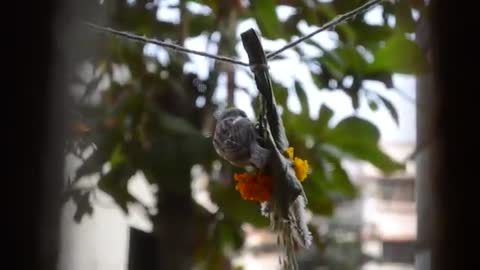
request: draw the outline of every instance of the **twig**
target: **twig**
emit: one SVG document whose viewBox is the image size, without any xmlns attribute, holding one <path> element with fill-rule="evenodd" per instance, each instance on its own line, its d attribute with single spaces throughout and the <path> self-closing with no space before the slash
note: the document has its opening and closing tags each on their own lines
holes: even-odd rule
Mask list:
<svg viewBox="0 0 480 270">
<path fill-rule="evenodd" d="M 374 6 L 378 4 L 384 0 L 372 0 L 357 8 L 336 17 L 322 26 L 318 29 L 311 33 L 294 41 L 275 51 L 267 54 L 267 59 L 270 59 L 276 56 L 282 52 L 297 45 L 302 42 L 325 30 L 335 26 L 368 10 Z"/>
<path fill-rule="evenodd" d="M 227 57 L 223 56 L 215 55 L 200 51 L 192 50 L 169 42 L 161 41 L 140 36 L 126 32 L 117 30 L 110 28 L 101 26 L 91 23 L 85 22 L 86 25 L 99 31 L 106 32 L 133 40 L 138 41 L 145 43 L 150 43 L 166 48 L 182 53 L 187 54 L 194 54 L 199 55 L 213 59 L 223 62 L 235 64 L 245 66 L 249 66 L 249 64 L 244 62 Z"/>
</svg>

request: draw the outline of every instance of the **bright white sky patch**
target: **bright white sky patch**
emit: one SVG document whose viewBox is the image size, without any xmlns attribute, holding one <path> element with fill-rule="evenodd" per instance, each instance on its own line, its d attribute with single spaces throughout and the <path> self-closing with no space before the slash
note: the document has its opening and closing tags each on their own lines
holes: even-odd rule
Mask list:
<svg viewBox="0 0 480 270">
<path fill-rule="evenodd" d="M 283 5 L 279 5 L 276 9 L 276 13 L 280 21 L 283 22 L 287 20 L 288 18 L 294 14 L 295 14 L 295 8 L 288 6 Z"/>
<path fill-rule="evenodd" d="M 186 3 L 186 7 L 190 12 L 194 14 L 205 15 L 209 15 L 212 11 L 210 7 L 197 3 L 189 1 L 189 2 Z"/>
<path fill-rule="evenodd" d="M 178 0 L 163 0 L 158 2 L 158 7 L 156 15 L 157 20 L 167 22 L 178 24 L 180 21 L 180 12 L 178 8 L 174 7 L 174 6 L 178 5 Z"/>
<path fill-rule="evenodd" d="M 376 6 L 364 14 L 364 19 L 367 24 L 374 25 L 383 25 L 383 20 L 382 15 L 383 11 L 383 7 L 379 6 Z"/>
</svg>

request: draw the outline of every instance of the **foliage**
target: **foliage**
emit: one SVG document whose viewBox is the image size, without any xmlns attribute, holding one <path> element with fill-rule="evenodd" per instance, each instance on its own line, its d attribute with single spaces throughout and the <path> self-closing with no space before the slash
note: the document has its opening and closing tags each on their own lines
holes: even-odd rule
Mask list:
<svg viewBox="0 0 480 270">
<path fill-rule="evenodd" d="M 214 152 L 210 137 L 215 124 L 214 113 L 227 105 L 225 100 L 216 101 L 214 97 L 224 85 L 219 84 L 220 78 L 226 75 L 227 79 L 227 96 L 234 94 L 229 90 L 244 91 L 233 81 L 231 66 L 211 64 L 206 77 L 202 77 L 195 71 L 187 72 L 184 67 L 193 58 L 169 52 L 167 62 L 143 53 L 146 45 L 91 32 L 84 38 L 85 45 L 91 41 L 100 46 L 98 52 L 85 56 L 80 66 L 83 71 L 72 75 L 72 98 L 75 102 L 76 126 L 81 125 L 89 128 L 76 129 L 76 135 L 67 145 L 69 152 L 83 153 L 94 144 L 95 149 L 75 172 L 73 183 L 77 183 L 82 177 L 96 174 L 100 176 L 98 187 L 110 195 L 127 214 L 129 204 L 138 200 L 128 192 L 127 183 L 137 171 L 143 172 L 149 183 L 157 185 L 162 193 L 191 194 L 191 168 L 198 163 L 208 175 L 211 198 L 218 206 L 224 218 L 220 221 L 209 248 L 219 254 L 209 255 L 221 261 L 209 262 L 220 266 L 222 258 L 228 258 L 230 249 L 238 249 L 241 245 L 240 225 L 245 222 L 261 228 L 269 223 L 260 213 L 259 206 L 253 202 L 241 201 L 240 195 L 234 190 L 233 174 L 237 169 L 222 161 Z M 364 2 L 358 0 L 321 2 L 280 0 L 252 1 L 250 6 L 242 6 L 242 1 L 208 0 L 186 0 L 168 8 L 180 11 L 179 23 L 156 19 L 157 8 L 144 0 L 133 2 L 106 0 L 97 8 L 109 18 L 111 27 L 182 44 L 188 39 L 202 36 L 208 38 L 209 44 L 218 44 L 218 53 L 233 57 L 236 45 L 240 44 L 239 33 L 232 34 L 240 22 L 254 18 L 264 39 L 288 41 L 303 34 L 298 27 L 301 22 L 311 26 L 318 26 L 330 20 L 336 15 L 352 9 Z M 385 105 L 397 123 L 399 116 L 390 101 L 381 95 L 365 95 L 362 86 L 365 81 L 372 80 L 381 82 L 389 89 L 393 88 L 392 73 L 416 74 L 427 69 L 419 49 L 411 38 L 416 22 L 412 15 L 412 9 L 422 12 L 421 1 L 383 2 L 383 25 L 369 25 L 361 15 L 329 32 L 339 37 L 334 49 L 326 49 L 312 39 L 306 43 L 320 51 L 314 58 L 299 47 L 293 49 L 307 65 L 312 79 L 319 91 L 342 90 L 351 97 L 352 106 L 358 110 L 361 95 L 369 99 L 372 110 Z M 341 160 L 352 158 L 368 162 L 387 174 L 403 169 L 403 165 L 389 157 L 379 146 L 380 132 L 374 124 L 357 116 L 350 116 L 335 124 L 331 120 L 335 112 L 324 104 L 312 119 L 306 93 L 301 83 L 297 81 L 293 91 L 288 91 L 279 81 L 273 81 L 277 101 L 283 109 L 282 115 L 289 140 L 298 155 L 308 160 L 312 169 L 307 179 L 303 184 L 309 201 L 308 209 L 319 215 L 331 215 L 339 199 L 352 199 L 357 192 Z M 81 220 L 82 214 L 92 214 L 88 192 L 69 191 L 77 205 L 77 219 Z M 288 110 L 287 101 L 289 95 L 298 96 L 302 112 L 295 113 Z M 274 10 L 275 6 L 289 7 L 294 11 L 285 21 L 281 21 Z M 257 98 L 252 96 L 252 109 L 258 110 Z M 208 12 L 194 12 L 193 4 Z M 198 226 L 206 229 L 198 234 L 206 235 L 208 226 Z M 394 25 L 387 24 L 393 17 L 396 21 Z M 232 72 L 240 72 L 240 68 L 235 67 Z M 204 215 L 217 216 L 204 211 Z M 158 1 L 160 8 L 167 8 Z M 128 76 L 120 78 L 125 71 Z M 344 83 L 350 77 L 351 83 Z M 109 170 L 102 169 L 108 164 Z"/>
</svg>

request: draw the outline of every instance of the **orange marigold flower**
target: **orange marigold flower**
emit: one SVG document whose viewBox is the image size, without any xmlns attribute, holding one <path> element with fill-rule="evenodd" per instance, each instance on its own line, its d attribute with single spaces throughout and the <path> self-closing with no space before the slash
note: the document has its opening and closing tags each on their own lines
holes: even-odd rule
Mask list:
<svg viewBox="0 0 480 270">
<path fill-rule="evenodd" d="M 308 172 L 309 165 L 307 160 L 303 160 L 297 157 L 294 157 L 294 148 L 292 147 L 288 147 L 285 151 L 285 152 L 289 159 L 293 162 L 293 166 L 295 171 L 296 176 L 299 180 L 300 181 L 304 181 L 307 176 Z"/>
<path fill-rule="evenodd" d="M 272 192 L 272 180 L 271 176 L 258 172 L 254 175 L 253 175 L 246 172 L 242 173 L 235 173 L 234 178 L 237 183 L 235 189 L 239 192 L 243 199 L 248 200 L 252 200 L 261 202 L 269 200 Z"/>
</svg>

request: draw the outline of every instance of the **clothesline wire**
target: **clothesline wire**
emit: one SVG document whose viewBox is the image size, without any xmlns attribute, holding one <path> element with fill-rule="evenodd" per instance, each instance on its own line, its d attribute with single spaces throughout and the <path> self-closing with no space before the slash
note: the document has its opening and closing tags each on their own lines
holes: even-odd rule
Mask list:
<svg viewBox="0 0 480 270">
<path fill-rule="evenodd" d="M 190 49 L 184 47 L 170 42 L 149 38 L 124 31 L 118 30 L 88 22 L 85 22 L 86 25 L 98 31 L 109 33 L 121 37 L 140 42 L 153 44 L 181 53 L 198 55 L 213 59 L 222 62 L 249 67 L 251 64 L 228 57 Z M 336 26 L 356 16 L 369 10 L 384 0 L 372 0 L 350 11 L 335 17 L 335 18 L 328 22 L 316 30 L 296 40 L 289 43 L 277 50 L 266 55 L 267 59 L 271 59 L 278 55 L 284 51 L 297 45 L 323 31 L 334 28 Z"/>
</svg>

